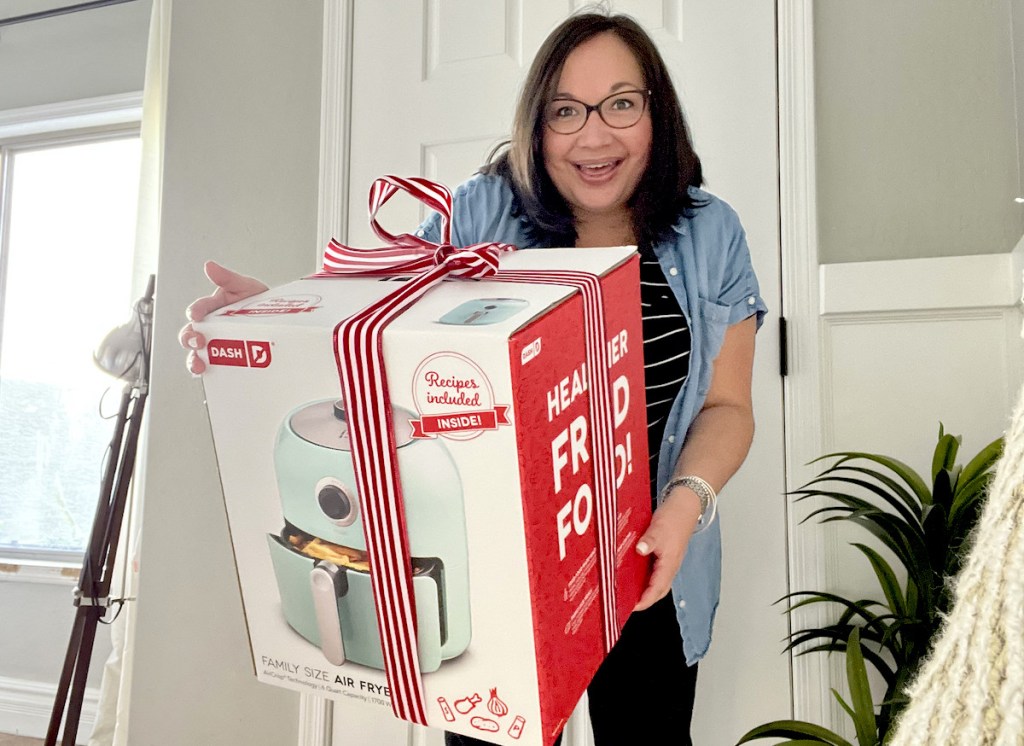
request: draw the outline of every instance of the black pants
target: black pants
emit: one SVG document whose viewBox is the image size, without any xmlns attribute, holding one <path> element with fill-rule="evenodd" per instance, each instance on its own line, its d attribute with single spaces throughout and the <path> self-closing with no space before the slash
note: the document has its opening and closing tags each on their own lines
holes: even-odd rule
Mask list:
<svg viewBox="0 0 1024 746">
<path fill-rule="evenodd" d="M 596 746 L 693 746 L 689 734 L 698 666 L 686 666 L 671 594 L 646 611 L 633 613 L 626 624 L 618 642 L 598 670 L 588 688 L 590 714 Z M 481 746 L 489 742 L 466 736 L 445 733 L 445 746 Z"/>
</svg>

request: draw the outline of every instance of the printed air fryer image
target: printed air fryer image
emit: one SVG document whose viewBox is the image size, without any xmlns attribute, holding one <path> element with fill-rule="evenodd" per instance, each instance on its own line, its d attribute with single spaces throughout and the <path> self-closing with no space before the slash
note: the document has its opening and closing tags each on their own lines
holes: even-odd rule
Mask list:
<svg viewBox="0 0 1024 746">
<path fill-rule="evenodd" d="M 308 403 L 291 411 L 279 428 L 274 456 L 275 470 L 285 524 L 281 534 L 267 537 L 285 619 L 295 631 L 322 651 L 328 662 L 338 666 L 348 661 L 383 670 L 384 666 L 360 513 L 360 495 L 356 492 L 345 411 L 341 403 L 333 399 Z M 441 439 L 413 439 L 412 414 L 395 406 L 392 411 L 411 553 L 421 671 L 436 671 L 444 661 L 465 652 L 471 637 L 467 548 L 461 479 Z"/>
<path fill-rule="evenodd" d="M 443 315 L 438 321 L 443 324 L 456 325 L 477 326 L 498 323 L 508 319 L 529 305 L 525 299 L 502 297 L 476 299 L 465 302 Z"/>
</svg>

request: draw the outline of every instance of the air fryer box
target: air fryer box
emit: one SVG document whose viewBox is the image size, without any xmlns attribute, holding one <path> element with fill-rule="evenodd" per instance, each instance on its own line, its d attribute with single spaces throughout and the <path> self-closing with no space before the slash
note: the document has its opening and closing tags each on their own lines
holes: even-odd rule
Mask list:
<svg viewBox="0 0 1024 746">
<path fill-rule="evenodd" d="M 547 745 L 554 741 L 604 656 L 582 297 L 568 286 L 451 279 L 434 288 L 384 331 L 383 348 L 412 564 L 420 666 L 429 725 L 503 744 Z M 196 326 L 206 337 L 208 369 L 203 378 L 256 675 L 264 682 L 335 699 L 356 698 L 392 717 L 363 534 L 361 503 L 355 488 L 333 338 L 337 322 L 392 291 L 408 278 L 309 278 L 287 284 L 223 309 Z M 650 562 L 633 551 L 650 518 L 638 261 L 632 248 L 518 251 L 502 257 L 501 269 L 577 269 L 601 275 L 613 400 L 617 510 L 616 595 L 620 629 L 646 585 Z"/>
</svg>

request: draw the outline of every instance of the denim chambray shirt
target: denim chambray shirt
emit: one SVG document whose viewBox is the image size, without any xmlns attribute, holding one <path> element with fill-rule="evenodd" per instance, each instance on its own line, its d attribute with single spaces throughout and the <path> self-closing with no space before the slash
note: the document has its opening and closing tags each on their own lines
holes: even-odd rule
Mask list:
<svg viewBox="0 0 1024 746">
<path fill-rule="evenodd" d="M 721 200 L 703 190 L 691 189 L 691 194 L 703 206 L 680 218 L 674 227 L 673 237 L 653 247 L 663 272 L 687 320 L 691 335 L 689 375 L 671 408 L 659 454 L 657 486 L 660 491 L 670 478 L 692 421 L 703 405 L 711 381 L 713 360 L 718 356 L 727 327 L 756 314 L 759 327 L 767 309 L 760 295 L 743 228 L 734 210 Z M 700 660 L 709 649 L 713 622 L 719 599 L 721 568 L 720 518 L 691 538 L 683 563 L 671 586 L 686 659 L 690 665 Z M 476 243 L 496 241 L 531 249 L 522 219 L 511 215 L 513 198 L 509 185 L 501 177 L 477 175 L 455 190 L 452 226 L 452 245 L 461 247 Z M 417 234 L 435 242 L 440 242 L 440 216 L 435 213 L 422 224 Z"/>
</svg>

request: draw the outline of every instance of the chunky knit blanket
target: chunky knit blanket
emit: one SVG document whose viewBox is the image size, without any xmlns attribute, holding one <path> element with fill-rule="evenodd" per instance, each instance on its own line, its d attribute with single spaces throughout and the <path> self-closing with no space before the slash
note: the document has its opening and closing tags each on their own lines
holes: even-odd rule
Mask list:
<svg viewBox="0 0 1024 746">
<path fill-rule="evenodd" d="M 1024 394 L 1015 409 L 1003 453 L 973 537 L 972 547 L 955 584 L 954 604 L 918 676 L 907 691 L 911 700 L 887 746 L 1024 746 Z"/>
</svg>

